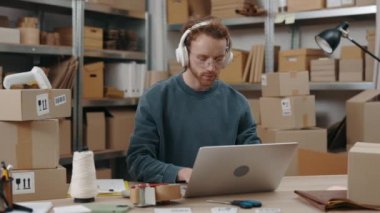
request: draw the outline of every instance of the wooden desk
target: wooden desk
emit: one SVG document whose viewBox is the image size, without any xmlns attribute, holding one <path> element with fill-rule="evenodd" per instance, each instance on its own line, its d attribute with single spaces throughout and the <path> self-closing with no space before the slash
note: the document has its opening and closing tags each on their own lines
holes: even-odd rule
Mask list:
<svg viewBox="0 0 380 213">
<path fill-rule="evenodd" d="M 206 203 L 205 200 L 209 199 L 220 200 L 249 199 L 254 199 L 259 200 L 263 203 L 263 207 L 270 208 L 280 208 L 284 212 L 292 212 L 290 213 L 298 212 L 302 213 L 317 212 L 321 212 L 321 211 L 307 204 L 292 191 L 297 190 L 323 190 L 333 186 L 340 186 L 347 187 L 347 175 L 334 175 L 332 176 L 304 176 L 284 177 L 280 185 L 277 190 L 273 192 L 244 194 L 207 197 L 199 198 L 183 199 L 176 201 L 173 205 L 163 206 L 161 208 L 169 208 L 190 207 L 193 213 L 210 213 L 212 207 L 223 206 L 225 205 L 221 204 Z M 104 203 L 131 204 L 129 199 L 118 197 L 96 197 L 96 203 Z M 71 199 L 64 199 L 60 200 L 52 200 L 54 206 L 74 205 Z M 160 207 L 150 207 L 148 208 L 134 208 L 129 212 L 154 212 L 154 208 L 158 208 Z M 239 209 L 239 212 L 256 212 L 251 209 L 249 210 Z M 371 212 L 369 211 L 361 211 L 364 212 Z"/>
</svg>

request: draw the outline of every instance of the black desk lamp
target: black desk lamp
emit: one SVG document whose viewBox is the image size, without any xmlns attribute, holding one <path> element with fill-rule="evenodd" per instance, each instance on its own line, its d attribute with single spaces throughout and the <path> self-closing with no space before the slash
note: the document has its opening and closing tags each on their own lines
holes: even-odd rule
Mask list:
<svg viewBox="0 0 380 213">
<path fill-rule="evenodd" d="M 370 52 L 365 48 L 358 43 L 349 36 L 348 31 L 349 24 L 348 22 L 344 22 L 334 28 L 326 30 L 320 33 L 316 36 L 315 35 L 315 40 L 318 46 L 325 52 L 329 54 L 333 53 L 333 52 L 339 44 L 340 42 L 341 37 L 345 38 L 349 40 L 361 49 L 379 62 L 380 62 L 380 59 Z M 375 72 L 375 88 L 379 87 L 378 86 L 377 84 L 378 72 Z"/>
</svg>

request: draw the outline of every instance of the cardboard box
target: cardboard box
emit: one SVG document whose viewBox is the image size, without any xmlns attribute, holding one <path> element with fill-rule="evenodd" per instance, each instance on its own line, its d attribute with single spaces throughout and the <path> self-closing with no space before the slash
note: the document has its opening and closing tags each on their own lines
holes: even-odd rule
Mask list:
<svg viewBox="0 0 380 213">
<path fill-rule="evenodd" d="M 380 178 L 380 170 L 375 162 L 380 162 L 380 144 L 367 143 L 363 142 L 357 142 L 350 150 L 348 156 L 348 192 L 347 197 L 356 203 L 374 205 L 380 205 L 380 199 L 379 201 L 380 191 L 380 186 L 379 182 Z"/>
<path fill-rule="evenodd" d="M 19 29 L 9 28 L 0 27 L 0 41 L 1 43 L 5 43 L 20 44 L 20 31 Z"/>
<path fill-rule="evenodd" d="M 59 152 L 60 156 L 67 156 L 72 154 L 71 127 L 71 120 L 67 119 L 62 119 L 60 120 L 59 121 Z"/>
<path fill-rule="evenodd" d="M 310 65 L 310 80 L 313 82 L 334 82 L 338 79 L 337 78 L 339 67 L 339 65 L 338 60 L 330 58 L 319 58 L 321 59 L 311 60 Z"/>
<path fill-rule="evenodd" d="M 242 83 L 243 81 L 242 76 L 243 78 L 243 73 L 246 63 L 248 55 L 248 51 L 236 50 L 232 50 L 232 52 L 234 56 L 232 62 L 229 64 L 220 72 L 219 79 L 224 81 L 228 83 Z"/>
<path fill-rule="evenodd" d="M 306 70 L 302 72 L 288 72 L 270 73 L 262 75 L 262 96 L 267 97 L 276 97 L 293 96 L 306 95 L 310 94 L 309 81 L 309 74 Z"/>
<path fill-rule="evenodd" d="M 364 77 L 365 81 L 368 81 L 373 82 L 374 80 L 373 78 L 375 59 L 373 58 L 369 54 L 365 54 L 365 70 Z M 374 29 L 369 29 L 367 32 L 368 50 L 372 53 L 376 52 L 375 51 L 375 33 Z"/>
<path fill-rule="evenodd" d="M 339 81 L 346 82 L 358 82 L 363 81 L 364 76 L 363 78 L 364 73 L 363 68 L 363 59 L 341 59 L 339 62 Z"/>
<path fill-rule="evenodd" d="M 290 142 L 298 142 L 298 148 L 303 149 L 316 151 L 321 152 L 327 152 L 327 130 L 322 128 L 315 127 L 303 129 L 291 130 L 285 130 L 271 129 L 260 127 L 257 128 L 261 130 L 258 131 L 262 143 L 267 143 Z M 289 166 L 286 173 L 287 176 L 291 176 L 298 175 L 298 154 L 296 154 Z"/>
<path fill-rule="evenodd" d="M 67 89 L 18 89 L 16 90 L 0 90 L 0 112 L 0 120 L 7 121 L 15 121 L 38 120 L 52 118 L 56 118 L 71 117 L 71 90 Z"/>
<path fill-rule="evenodd" d="M 287 11 L 290 12 L 302 11 L 313 10 L 317 10 L 325 8 L 325 0 L 304 1 L 302 0 L 287 0 Z"/>
<path fill-rule="evenodd" d="M 57 167 L 59 162 L 59 121 L 55 119 L 46 119 L 48 120 L 16 122 L 0 122 L 0 152 L 1 160 L 13 165 L 14 169 L 30 169 L 53 168 Z"/>
<path fill-rule="evenodd" d="M 250 105 L 251 113 L 255 122 L 257 123 L 255 124 L 259 124 L 261 123 L 260 108 L 260 103 L 259 99 L 248 99 L 248 101 Z"/>
<path fill-rule="evenodd" d="M 85 125 L 86 130 L 85 141 L 87 146 L 89 150 L 95 151 L 104 150 L 106 149 L 106 124 L 104 112 L 87 112 L 86 115 L 86 127 Z"/>
<path fill-rule="evenodd" d="M 135 110 L 110 110 L 109 111 L 106 121 L 107 123 L 107 149 L 114 149 L 127 150 L 129 146 L 130 138 L 133 132 L 135 124 Z"/>
<path fill-rule="evenodd" d="M 324 56 L 323 50 L 317 49 L 303 48 L 305 49 L 297 49 L 282 51 L 279 52 L 279 72 L 297 71 L 301 71 L 310 70 L 310 61 Z"/>
<path fill-rule="evenodd" d="M 109 168 L 96 168 L 96 178 L 99 179 L 112 179 L 112 170 Z"/>
<path fill-rule="evenodd" d="M 353 144 L 359 141 L 364 141 L 369 142 L 380 143 L 380 132 L 378 126 L 380 119 L 380 90 L 366 90 L 353 97 L 346 102 L 347 124 L 347 144 Z"/>
<path fill-rule="evenodd" d="M 316 123 L 315 114 L 315 98 L 312 94 L 307 96 L 296 96 L 283 98 L 267 97 L 260 97 L 260 106 L 261 122 L 262 126 L 266 128 L 283 129 L 292 129 L 301 128 L 314 127 Z"/>
<path fill-rule="evenodd" d="M 104 49 L 103 48 L 103 30 L 104 29 L 95 27 L 85 26 L 84 29 L 84 48 Z M 72 34 L 72 28 L 70 27 L 61 27 L 63 28 L 58 28 L 54 30 L 59 33 L 60 37 L 60 43 L 63 45 L 72 46 L 72 39 L 73 41 Z"/>
<path fill-rule="evenodd" d="M 188 0 L 166 0 L 167 10 L 167 23 L 170 24 L 177 24 L 184 23 L 188 21 L 189 13 L 188 7 L 189 8 L 188 4 Z"/>
<path fill-rule="evenodd" d="M 356 0 L 356 6 L 373 5 L 376 5 L 376 0 Z"/>
<path fill-rule="evenodd" d="M 364 51 L 362 51 L 359 47 L 351 45 L 352 46 L 342 46 L 341 49 L 341 54 L 340 58 L 343 59 L 364 59 Z"/>
<path fill-rule="evenodd" d="M 51 169 L 20 170 L 12 170 L 11 174 L 14 179 L 13 182 L 13 198 L 14 202 L 41 200 L 63 199 L 67 197 L 68 188 L 68 184 L 66 182 L 66 169 L 60 166 L 59 167 Z"/>
<path fill-rule="evenodd" d="M 327 130 L 323 128 L 315 127 L 299 129 L 286 130 L 264 128 L 261 135 L 261 139 L 263 143 L 284 142 L 297 142 L 299 143 L 298 147 L 302 149 L 312 150 L 322 152 L 327 152 Z"/>
<path fill-rule="evenodd" d="M 131 11 L 139 11 L 143 12 L 146 11 L 146 4 L 144 0 L 110 0 L 110 3 L 112 3 L 112 7 L 114 8 L 126 10 Z"/>
<path fill-rule="evenodd" d="M 329 153 L 303 149 L 298 149 L 298 175 L 328 175 L 347 174 L 347 153 Z"/>
<path fill-rule="evenodd" d="M 35 45 L 39 45 L 40 43 L 40 30 L 36 28 L 19 28 L 20 32 L 20 43 L 22 44 Z"/>
<path fill-rule="evenodd" d="M 187 3 L 189 3 L 189 6 L 190 16 L 194 18 L 200 18 L 208 16 L 211 14 L 211 1 L 209 0 L 191 0 Z"/>
<path fill-rule="evenodd" d="M 83 74 L 83 98 L 103 98 L 104 86 L 104 62 L 98 62 L 94 63 L 84 65 Z"/>
</svg>

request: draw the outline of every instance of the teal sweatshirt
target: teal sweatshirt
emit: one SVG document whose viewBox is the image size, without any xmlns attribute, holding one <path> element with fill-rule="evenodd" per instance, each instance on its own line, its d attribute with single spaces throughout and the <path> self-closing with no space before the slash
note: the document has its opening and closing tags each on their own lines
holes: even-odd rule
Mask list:
<svg viewBox="0 0 380 213">
<path fill-rule="evenodd" d="M 195 91 L 186 84 L 181 73 L 157 84 L 144 93 L 139 102 L 136 114 L 135 126 L 127 156 L 127 165 L 129 175 L 132 181 L 151 182 L 166 182 L 170 183 L 175 182 L 178 170 L 182 167 L 188 167 L 192 168 L 199 148 L 205 146 L 261 143 L 256 133 L 256 126 L 251 114 L 249 104 L 243 95 L 221 81 L 215 81 L 212 87 L 207 91 Z"/>
</svg>

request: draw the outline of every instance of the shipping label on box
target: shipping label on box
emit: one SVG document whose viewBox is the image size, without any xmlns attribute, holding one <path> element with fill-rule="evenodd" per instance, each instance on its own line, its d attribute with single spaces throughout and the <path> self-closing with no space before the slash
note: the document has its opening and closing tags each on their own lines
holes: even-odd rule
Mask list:
<svg viewBox="0 0 380 213">
<path fill-rule="evenodd" d="M 20 89 L 18 90 L 0 90 L 0 102 L 2 103 L 0 106 L 0 120 L 7 121 L 15 121 L 38 120 L 46 119 L 50 118 L 54 118 L 71 117 L 71 90 L 67 89 Z"/>
<path fill-rule="evenodd" d="M 27 201 L 42 200 L 48 200 L 55 199 L 66 198 L 67 194 L 68 186 L 66 183 L 66 170 L 64 167 L 58 166 L 60 167 L 49 169 L 23 170 L 12 170 L 11 175 L 13 178 L 12 186 L 13 194 L 13 198 L 15 202 Z"/>
<path fill-rule="evenodd" d="M 262 84 L 262 95 L 265 97 L 274 97 L 289 96 L 306 95 L 310 94 L 309 81 L 309 74 L 306 70 L 302 72 L 288 72 L 270 73 L 263 75 L 265 80 Z"/>
<path fill-rule="evenodd" d="M 285 129 L 306 128 L 315 126 L 315 100 L 314 96 L 311 95 L 307 96 L 296 96 L 283 98 L 267 97 L 260 97 L 260 108 L 261 122 L 262 126 L 266 128 Z"/>
<path fill-rule="evenodd" d="M 54 119 L 49 119 L 45 120 L 16 122 L 9 122 L 1 121 L 0 124 L 0 143 L 0 153 L 1 159 L 8 163 L 13 165 L 14 169 L 34 169 L 53 168 L 57 167 L 59 160 L 59 129 L 58 120 Z"/>
<path fill-rule="evenodd" d="M 378 130 L 378 126 L 380 119 L 380 90 L 366 90 L 353 97 L 346 102 L 347 124 L 347 144 L 353 144 L 359 141 L 364 141 L 369 142 L 380 143 L 380 131 Z"/>
</svg>

